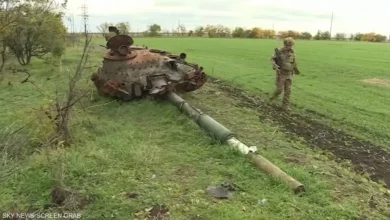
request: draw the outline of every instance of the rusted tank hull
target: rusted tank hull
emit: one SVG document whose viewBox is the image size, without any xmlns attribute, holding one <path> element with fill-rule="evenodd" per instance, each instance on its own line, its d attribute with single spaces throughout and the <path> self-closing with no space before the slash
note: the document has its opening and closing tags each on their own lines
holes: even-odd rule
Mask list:
<svg viewBox="0 0 390 220">
<path fill-rule="evenodd" d="M 190 92 L 198 89 L 206 83 L 207 79 L 202 67 L 200 67 L 196 64 L 186 62 L 176 55 L 157 49 L 149 49 L 141 47 L 132 47 L 133 40 L 130 36 L 124 35 L 118 35 L 109 39 L 107 43 L 108 50 L 104 55 L 103 64 L 96 72 L 91 75 L 91 79 L 100 94 L 105 94 L 114 97 L 129 101 L 147 96 L 159 97 L 167 92 L 173 91 L 180 92 Z"/>
</svg>

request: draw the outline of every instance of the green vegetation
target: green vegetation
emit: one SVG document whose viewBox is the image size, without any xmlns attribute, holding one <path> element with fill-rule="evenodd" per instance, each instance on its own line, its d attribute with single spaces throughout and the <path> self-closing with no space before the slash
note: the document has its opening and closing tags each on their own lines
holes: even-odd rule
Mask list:
<svg viewBox="0 0 390 220">
<path fill-rule="evenodd" d="M 210 38 L 136 38 L 135 43 L 176 53 L 186 52 L 189 60 L 204 67 L 207 74 L 226 81 L 227 85 L 210 81 L 202 88 L 192 93 L 182 94 L 183 98 L 204 111 L 236 133 L 241 140 L 249 145 L 256 145 L 260 153 L 306 186 L 307 192 L 295 196 L 288 187 L 258 170 L 238 152 L 217 143 L 172 105 L 163 101 L 146 99 L 129 103 L 97 95 L 89 76 L 101 65 L 104 41 L 101 37 L 94 39 L 92 47 L 77 34 L 66 35 L 62 10 L 66 6 L 67 0 L 61 6 L 50 0 L 0 0 L 0 104 L 3 108 L 0 112 L 0 213 L 67 212 L 80 213 L 83 219 L 144 219 L 152 207 L 157 204 L 167 206 L 171 219 L 363 219 L 388 219 L 390 215 L 388 205 L 390 192 L 379 184 L 367 180 L 378 178 L 388 184 L 386 154 L 374 148 L 368 149 L 370 157 L 358 147 L 368 147 L 359 143 L 349 149 L 348 144 L 339 144 L 339 140 L 351 140 L 329 129 L 316 135 L 310 127 L 315 124 L 308 122 L 308 127 L 298 128 L 321 140 L 313 144 L 303 133 L 286 131 L 283 126 L 284 121 L 299 124 L 273 109 L 269 113 L 262 101 L 250 103 L 242 99 L 244 91 L 253 97 L 266 99 L 274 88 L 274 76 L 269 60 L 273 49 L 282 43 L 275 40 L 229 39 L 232 35 L 236 38 L 273 38 L 274 31 L 255 28 L 248 30 L 237 28 L 234 32 L 222 25 L 201 27 L 188 33 L 198 36 L 207 34 Z M 292 101 L 295 113 L 302 115 L 301 119 L 311 118 L 385 146 L 389 146 L 390 113 L 385 103 L 390 97 L 387 70 L 390 66 L 386 58 L 390 49 L 389 44 L 383 44 L 331 41 L 298 41 L 295 46 L 302 75 L 295 77 Z M 227 181 L 237 186 L 232 199 L 218 200 L 207 194 L 207 187 Z M 340 155 L 355 155 L 351 163 L 334 161 L 338 156 L 316 149 L 329 147 L 328 143 L 336 143 L 340 149 L 348 149 Z M 351 36 L 354 41 L 382 41 L 386 39 L 373 33 Z M 162 28 L 157 24 L 152 24 L 145 36 L 160 36 Z M 311 34 L 285 31 L 278 35 L 309 39 Z M 123 34 L 130 32 L 129 22 L 121 22 L 116 24 Z M 356 163 L 368 172 L 360 175 L 352 171 Z M 329 39 L 328 32 L 318 32 L 314 39 Z M 183 37 L 187 31 L 182 24 L 178 29 Z M 319 136 L 341 137 L 337 142 Z M 109 23 L 100 25 L 102 32 L 106 30 Z M 337 33 L 337 40 L 345 39 L 345 35 Z M 233 91 L 234 87 L 241 88 L 241 92 Z"/>
<path fill-rule="evenodd" d="M 97 27 L 98 31 L 103 34 L 108 33 L 109 26 L 113 26 L 117 27 L 117 28 L 121 34 L 127 34 L 129 33 L 131 28 L 129 22 L 120 22 L 116 24 L 106 22 L 102 24 L 101 24 Z M 70 19 L 72 19 L 71 17 Z"/>
<path fill-rule="evenodd" d="M 211 82 L 197 92 L 182 95 L 187 100 L 238 134 L 240 139 L 251 145 L 258 146 L 260 153 L 307 186 L 307 192 L 299 196 L 292 193 L 285 185 L 268 177 L 256 169 L 239 154 L 224 146 L 216 144 L 191 121 L 170 104 L 161 101 L 143 100 L 131 103 L 116 101 L 93 94 L 77 103 L 72 114 L 70 126 L 74 141 L 67 147 L 60 144 L 50 147 L 38 144 L 47 139 L 47 133 L 52 126 L 41 107 L 46 107 L 52 102 L 55 91 L 64 94 L 67 88 L 68 72 L 74 72 L 83 47 L 68 47 L 62 59 L 62 66 L 52 66 L 50 60 L 33 59 L 28 68 L 31 75 L 29 81 L 34 83 L 20 83 L 26 76 L 6 71 L 0 87 L 1 122 L 2 138 L 1 152 L 8 152 L 12 149 L 21 149 L 3 157 L 0 175 L 0 206 L 2 212 L 30 212 L 38 210 L 48 213 L 63 209 L 82 213 L 83 219 L 134 219 L 144 211 L 155 204 L 164 204 L 169 208 L 171 219 L 187 219 L 199 215 L 206 219 L 347 219 L 369 216 L 374 219 L 385 219 L 389 212 L 381 187 L 350 171 L 347 165 L 340 165 L 329 159 L 324 152 L 310 149 L 301 141 L 293 141 L 273 123 L 259 122 L 256 109 L 243 107 L 238 99 L 230 96 Z M 362 84 L 358 80 L 376 77 L 384 77 L 388 65 L 383 58 L 389 49 L 388 45 L 378 44 L 297 41 L 296 50 L 302 75 L 294 80 L 293 102 L 297 107 L 303 107 L 330 115 L 337 119 L 344 118 L 346 129 L 353 124 L 368 128 L 384 136 L 390 130 L 384 101 L 390 94 L 386 88 Z M 173 52 L 186 52 L 189 60 L 203 65 L 209 75 L 224 79 L 257 95 L 273 91 L 274 79 L 269 60 L 273 48 L 279 46 L 279 42 L 268 40 L 190 39 L 163 39 L 141 38 L 135 40 L 136 44 L 145 44 L 152 48 L 164 49 Z M 95 90 L 88 76 L 100 65 L 104 49 L 96 46 L 104 41 L 96 38 L 94 51 L 78 85 L 80 90 Z M 215 200 L 205 192 L 208 185 L 218 184 L 224 181 L 230 181 L 240 187 L 230 200 Z M 61 207 L 51 207 L 50 194 L 59 181 L 62 188 L 81 193 Z M 26 128 L 16 134 L 30 139 L 24 140 L 5 129 L 14 123 L 14 129 L 27 124 Z M 129 199 L 126 193 L 137 193 L 138 197 Z M 371 137 L 361 128 L 357 133 Z M 15 165 L 15 170 L 9 171 Z"/>
<path fill-rule="evenodd" d="M 190 37 L 192 36 L 214 38 L 231 38 L 272 39 L 276 37 L 284 38 L 289 37 L 293 37 L 294 39 L 315 40 L 329 40 L 334 39 L 340 41 L 346 41 L 344 40 L 353 41 L 380 42 L 387 42 L 387 36 L 375 33 L 376 32 L 350 34 L 348 37 L 346 33 L 336 33 L 333 37 L 329 31 L 324 31 L 318 30 L 314 36 L 310 33 L 306 31 L 304 32 L 300 32 L 292 30 L 279 31 L 277 32 L 273 29 L 266 29 L 259 27 L 248 28 L 240 27 L 235 27 L 234 29 L 220 24 L 216 25 L 209 24 L 205 26 L 199 26 L 192 30 L 188 30 L 183 24 L 179 24 L 176 29 L 171 30 L 164 29 L 162 32 L 161 26 L 157 24 L 147 26 L 147 31 L 140 33 L 132 33 L 138 36 L 150 37 L 163 36 L 179 36 L 183 37 L 186 36 Z M 104 23 L 96 27 L 100 33 L 104 33 L 107 31 L 108 23 Z M 116 24 L 121 33 L 128 33 L 128 28 L 122 29 L 124 22 Z"/>
<path fill-rule="evenodd" d="M 295 46 L 298 65 L 302 75 L 294 77 L 293 83 L 292 102 L 298 112 L 300 108 L 314 111 L 328 116 L 333 119 L 330 123 L 336 126 L 340 126 L 356 134 L 389 146 L 390 122 L 390 110 L 386 101 L 390 99 L 390 89 L 385 85 L 390 79 L 387 71 L 390 67 L 390 61 L 386 61 L 386 56 L 390 51 L 390 44 L 378 44 L 358 42 L 318 41 L 301 41 L 297 40 Z M 135 40 L 136 44 L 145 44 L 152 48 L 162 48 L 168 51 L 178 53 L 183 51 L 187 52 L 189 59 L 204 66 L 206 72 L 210 75 L 230 82 L 238 87 L 248 90 L 255 94 L 264 96 L 264 94 L 273 92 L 275 77 L 269 61 L 274 48 L 282 45 L 282 41 L 272 40 L 220 39 L 163 39 L 141 38 Z M 384 85 L 360 82 L 364 79 L 381 78 Z"/>
</svg>

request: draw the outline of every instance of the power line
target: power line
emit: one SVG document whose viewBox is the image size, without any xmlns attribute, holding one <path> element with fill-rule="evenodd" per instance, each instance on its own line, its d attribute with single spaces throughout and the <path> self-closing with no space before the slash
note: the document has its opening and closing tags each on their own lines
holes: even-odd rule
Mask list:
<svg viewBox="0 0 390 220">
<path fill-rule="evenodd" d="M 89 26 L 88 22 L 89 18 L 87 5 L 85 4 L 84 3 L 81 7 L 82 11 L 82 15 L 81 15 L 83 22 L 84 32 L 86 36 L 88 32 L 88 26 Z"/>
</svg>

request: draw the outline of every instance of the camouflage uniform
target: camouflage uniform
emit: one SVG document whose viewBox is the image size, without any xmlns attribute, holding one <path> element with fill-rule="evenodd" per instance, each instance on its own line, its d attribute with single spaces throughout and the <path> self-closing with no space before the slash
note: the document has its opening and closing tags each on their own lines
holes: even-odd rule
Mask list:
<svg viewBox="0 0 390 220">
<path fill-rule="evenodd" d="M 176 58 L 176 60 L 182 63 L 186 63 L 185 58 L 186 60 L 186 54 L 185 53 L 181 53 L 179 56 L 179 57 Z"/>
<path fill-rule="evenodd" d="M 117 35 L 115 32 L 110 32 L 106 34 L 105 33 L 105 38 L 107 42 L 110 38 L 111 38 Z"/>
<path fill-rule="evenodd" d="M 296 69 L 296 64 L 295 55 L 292 46 L 294 45 L 294 41 L 291 37 L 284 39 L 284 47 L 279 49 L 280 53 L 280 57 L 281 62 L 279 67 L 275 61 L 277 55 L 275 53 L 271 58 L 271 63 L 275 71 L 276 69 L 276 88 L 270 100 L 271 101 L 277 98 L 284 90 L 283 102 L 282 107 L 287 110 L 290 110 L 289 106 L 290 102 L 291 88 L 293 75 Z"/>
<path fill-rule="evenodd" d="M 109 31 L 106 35 L 105 33 L 105 38 L 107 42 L 110 38 L 111 38 L 119 34 L 119 32 L 116 27 L 111 26 L 109 27 Z"/>
</svg>

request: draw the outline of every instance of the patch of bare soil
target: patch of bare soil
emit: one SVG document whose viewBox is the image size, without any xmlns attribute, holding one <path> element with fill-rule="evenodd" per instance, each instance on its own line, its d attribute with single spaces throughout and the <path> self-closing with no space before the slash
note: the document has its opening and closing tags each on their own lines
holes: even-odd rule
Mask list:
<svg viewBox="0 0 390 220">
<path fill-rule="evenodd" d="M 372 79 L 367 79 L 361 80 L 361 82 L 366 83 L 379 85 L 387 87 L 390 87 L 390 80 L 386 79 L 374 78 L 370 78 Z"/>
<path fill-rule="evenodd" d="M 154 204 L 154 205 L 138 212 L 133 215 L 135 215 L 135 219 L 140 219 L 144 220 L 148 219 L 153 220 L 169 220 L 170 218 L 169 213 L 169 209 L 166 205 Z"/>
<path fill-rule="evenodd" d="M 259 120 L 268 119 L 281 126 L 284 131 L 292 137 L 303 137 L 309 146 L 316 147 L 332 152 L 338 161 L 345 160 L 350 160 L 354 167 L 355 171 L 368 174 L 371 180 L 379 183 L 383 181 L 385 187 L 390 189 L 390 153 L 386 151 L 380 146 L 374 144 L 368 141 L 359 139 L 344 132 L 340 129 L 336 129 L 322 123 L 306 116 L 294 113 L 285 112 L 279 108 L 269 104 L 259 97 L 250 95 L 240 89 L 232 87 L 217 79 L 210 79 L 210 82 L 215 84 L 222 90 L 226 92 L 230 95 L 240 100 L 242 105 L 257 109 L 266 117 Z"/>
<path fill-rule="evenodd" d="M 54 186 L 52 189 L 51 194 L 51 205 L 55 207 L 55 206 L 60 207 L 66 210 L 74 210 L 81 209 L 86 206 L 89 202 L 87 198 L 80 194 L 80 193 L 69 188 L 62 187 L 58 186 Z"/>
</svg>

